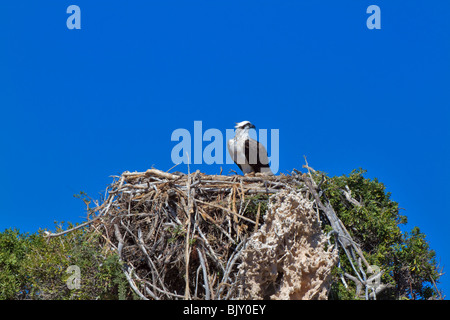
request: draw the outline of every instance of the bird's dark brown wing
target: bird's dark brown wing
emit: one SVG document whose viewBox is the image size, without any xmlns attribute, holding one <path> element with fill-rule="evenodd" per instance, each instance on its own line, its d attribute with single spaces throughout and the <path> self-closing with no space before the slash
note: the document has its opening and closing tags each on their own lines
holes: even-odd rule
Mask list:
<svg viewBox="0 0 450 320">
<path fill-rule="evenodd" d="M 269 165 L 267 159 L 266 151 L 263 145 L 261 145 L 258 141 L 251 139 L 245 140 L 245 156 L 247 161 L 252 168 L 254 172 L 261 172 L 261 168 L 269 168 Z M 267 161 L 262 161 L 263 157 Z"/>
</svg>

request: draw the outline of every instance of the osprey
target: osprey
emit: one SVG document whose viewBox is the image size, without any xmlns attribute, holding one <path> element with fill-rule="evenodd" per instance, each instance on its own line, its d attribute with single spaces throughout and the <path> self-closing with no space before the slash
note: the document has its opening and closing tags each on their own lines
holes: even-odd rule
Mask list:
<svg viewBox="0 0 450 320">
<path fill-rule="evenodd" d="M 237 164 L 244 174 L 250 173 L 252 172 L 259 173 L 273 174 L 269 166 L 269 162 L 267 152 L 263 145 L 249 136 L 249 128 L 255 128 L 255 126 L 248 121 L 243 121 L 235 124 L 235 138 L 228 140 L 227 144 L 228 150 L 233 161 Z"/>
</svg>

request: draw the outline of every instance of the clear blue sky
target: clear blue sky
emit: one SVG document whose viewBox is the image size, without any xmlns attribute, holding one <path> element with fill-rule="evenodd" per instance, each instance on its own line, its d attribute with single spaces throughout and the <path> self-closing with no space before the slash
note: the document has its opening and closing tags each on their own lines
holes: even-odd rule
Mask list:
<svg viewBox="0 0 450 320">
<path fill-rule="evenodd" d="M 442 266 L 450 267 L 449 231 L 450 93 L 450 1 L 336 0 L 332 1 L 196 0 L 184 1 L 24 0 L 0 2 L 0 178 L 0 230 L 11 227 L 33 232 L 40 228 L 53 228 L 53 221 L 82 222 L 85 215 L 84 204 L 72 195 L 82 190 L 96 198 L 112 180 L 110 176 L 126 171 L 143 171 L 153 166 L 166 171 L 171 167 L 172 131 L 178 128 L 193 130 L 194 120 L 202 120 L 204 128 L 229 129 L 237 121 L 250 120 L 259 128 L 280 129 L 280 172 L 302 167 L 304 154 L 312 167 L 334 175 L 346 174 L 359 167 L 367 169 L 369 178 L 376 177 L 385 184 L 409 220 L 406 230 L 419 226 L 435 250 Z M 67 7 L 73 3 L 81 8 L 81 30 L 67 30 Z M 373 3 L 381 8 L 381 30 L 368 30 L 366 8 Z M 190 168 L 218 174 L 220 165 L 201 165 Z M 445 275 L 440 286 L 450 296 L 449 276 Z M 238 168 L 234 165 L 223 165 L 224 172 Z M 176 170 L 187 171 L 187 167 L 179 166 Z"/>
</svg>

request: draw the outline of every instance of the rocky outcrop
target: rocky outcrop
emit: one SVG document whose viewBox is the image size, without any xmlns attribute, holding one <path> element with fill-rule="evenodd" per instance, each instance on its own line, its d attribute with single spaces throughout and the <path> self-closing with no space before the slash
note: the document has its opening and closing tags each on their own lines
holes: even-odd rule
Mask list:
<svg viewBox="0 0 450 320">
<path fill-rule="evenodd" d="M 240 299 L 278 299 L 283 300 L 296 299 L 301 300 L 326 299 L 331 285 L 331 271 L 338 258 L 336 250 L 329 246 L 326 237 L 321 229 L 318 215 L 313 209 L 313 203 L 305 198 L 300 192 L 285 190 L 271 197 L 268 211 L 264 218 L 264 225 L 250 237 L 242 254 L 242 262 L 239 267 L 240 293 Z"/>
</svg>

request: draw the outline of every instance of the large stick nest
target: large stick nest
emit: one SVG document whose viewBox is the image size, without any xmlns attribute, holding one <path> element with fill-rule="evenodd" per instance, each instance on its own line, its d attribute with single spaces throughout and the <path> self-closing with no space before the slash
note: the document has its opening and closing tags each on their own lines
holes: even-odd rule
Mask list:
<svg viewBox="0 0 450 320">
<path fill-rule="evenodd" d="M 87 225 L 102 236 L 104 248 L 116 251 L 123 264 L 123 271 L 132 289 L 143 299 L 240 299 L 238 269 L 247 240 L 261 225 L 272 195 L 284 190 L 292 190 L 312 202 L 317 213 L 331 225 L 337 248 L 343 248 L 348 257 L 361 266 L 361 261 L 368 266 L 359 247 L 352 239 L 331 207 L 320 200 L 320 186 L 313 180 L 309 166 L 308 174 L 303 174 L 296 170 L 290 175 L 268 176 L 259 174 L 242 176 L 206 175 L 198 171 L 191 174 L 173 174 L 150 168 L 145 172 L 125 172 L 120 176 L 114 177 L 114 182 L 107 188 L 104 200 L 91 210 L 87 222 L 67 231 L 46 236 L 57 236 Z M 365 286 L 367 299 L 369 286 L 364 275 L 358 274 L 357 268 L 353 268 L 357 277 L 346 274 L 361 287 Z"/>
</svg>

